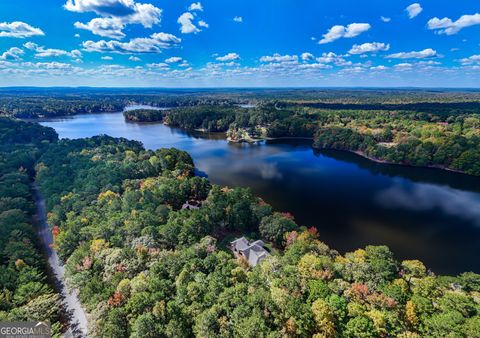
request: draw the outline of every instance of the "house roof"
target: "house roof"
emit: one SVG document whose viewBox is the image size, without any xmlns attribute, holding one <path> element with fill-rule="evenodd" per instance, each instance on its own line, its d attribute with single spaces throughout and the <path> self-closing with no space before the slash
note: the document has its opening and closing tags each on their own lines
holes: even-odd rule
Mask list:
<svg viewBox="0 0 480 338">
<path fill-rule="evenodd" d="M 249 245 L 255 246 L 253 245 L 257 245 L 263 248 L 263 247 L 265 244 L 262 240 L 258 240 L 254 242 Z"/>
<path fill-rule="evenodd" d="M 245 257 L 250 265 L 254 267 L 262 260 L 270 254 L 263 248 L 264 242 L 260 240 L 250 243 L 243 237 L 242 237 L 232 242 L 231 242 L 233 249 L 242 253 Z"/>
<path fill-rule="evenodd" d="M 257 245 L 253 245 L 248 248 L 244 251 L 243 252 L 249 264 L 253 267 L 257 265 L 260 261 L 268 256 L 268 253 L 264 248 Z"/>
<path fill-rule="evenodd" d="M 242 251 L 246 249 L 250 246 L 249 242 L 244 238 L 246 237 L 242 237 L 240 238 L 235 240 L 231 242 L 231 244 L 235 250 L 240 251 Z"/>
</svg>

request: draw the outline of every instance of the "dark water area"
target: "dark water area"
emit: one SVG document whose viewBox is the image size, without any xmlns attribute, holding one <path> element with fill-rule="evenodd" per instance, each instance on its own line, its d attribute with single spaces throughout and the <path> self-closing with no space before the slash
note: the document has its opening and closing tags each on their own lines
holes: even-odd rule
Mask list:
<svg viewBox="0 0 480 338">
<path fill-rule="evenodd" d="M 407 167 L 375 163 L 351 153 L 335 151 L 314 151 L 309 140 L 281 140 L 264 142 L 259 144 L 229 144 L 221 134 L 191 133 L 158 124 L 140 124 L 125 122 L 121 113 L 109 114 L 80 115 L 69 118 L 41 121 L 42 125 L 54 127 L 62 138 L 78 138 L 104 134 L 141 141 L 146 148 L 176 147 L 190 153 L 200 174 L 207 175 L 212 182 L 220 185 L 249 187 L 277 210 L 291 212 L 299 224 L 318 227 L 322 241 L 342 253 L 372 244 L 384 244 L 389 246 L 398 259 L 420 259 L 437 274 L 456 274 L 466 271 L 480 272 L 480 261 L 477 255 L 480 245 L 480 178 L 435 169 Z"/>
</svg>

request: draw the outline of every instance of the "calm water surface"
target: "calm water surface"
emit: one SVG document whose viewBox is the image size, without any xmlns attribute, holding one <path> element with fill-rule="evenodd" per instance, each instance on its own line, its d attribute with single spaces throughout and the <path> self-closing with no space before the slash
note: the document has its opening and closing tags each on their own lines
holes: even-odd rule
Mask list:
<svg viewBox="0 0 480 338">
<path fill-rule="evenodd" d="M 277 210 L 292 212 L 299 224 L 318 227 L 323 241 L 343 253 L 369 244 L 387 244 L 399 259 L 422 259 L 434 272 L 454 274 L 466 271 L 480 272 L 480 179 L 439 170 L 376 164 L 350 153 L 333 151 L 315 152 L 308 141 L 273 141 L 255 145 L 245 144 L 230 144 L 219 135 L 193 134 L 159 124 L 137 124 L 125 122 L 121 113 L 108 114 L 80 115 L 70 118 L 42 121 L 42 125 L 53 127 L 62 138 L 78 138 L 104 134 L 141 141 L 148 148 L 174 147 L 190 152 L 198 169 L 207 174 L 213 183 L 231 186 L 248 186 Z"/>
</svg>

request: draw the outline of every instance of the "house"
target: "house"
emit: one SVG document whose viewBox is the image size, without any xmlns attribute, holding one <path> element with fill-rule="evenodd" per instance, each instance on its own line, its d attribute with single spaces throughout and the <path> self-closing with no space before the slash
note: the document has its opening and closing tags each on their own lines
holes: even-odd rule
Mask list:
<svg viewBox="0 0 480 338">
<path fill-rule="evenodd" d="M 200 201 L 192 200 L 188 200 L 182 205 L 182 209 L 192 210 L 195 209 L 199 209 L 201 207 L 201 203 Z"/>
<path fill-rule="evenodd" d="M 244 257 L 250 266 L 254 267 L 264 259 L 270 255 L 264 248 L 265 243 L 263 241 L 259 240 L 253 242 L 249 242 L 244 236 L 240 238 L 235 240 L 231 242 L 231 249 L 238 258 L 240 256 Z"/>
</svg>

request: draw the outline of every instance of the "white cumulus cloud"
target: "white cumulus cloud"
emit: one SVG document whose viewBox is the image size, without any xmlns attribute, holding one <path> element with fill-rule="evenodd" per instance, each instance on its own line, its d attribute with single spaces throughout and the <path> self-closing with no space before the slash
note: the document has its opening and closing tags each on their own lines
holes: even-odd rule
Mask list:
<svg viewBox="0 0 480 338">
<path fill-rule="evenodd" d="M 162 10 L 150 4 L 137 3 L 133 0 L 67 0 L 64 8 L 69 11 L 81 13 L 90 12 L 94 12 L 102 18 L 95 18 L 87 23 L 77 22 L 74 24 L 76 28 L 88 30 L 97 35 L 111 38 L 120 39 L 126 35 L 121 31 L 129 24 L 139 24 L 147 28 L 151 28 L 154 24 L 158 24 L 161 18 Z"/>
<path fill-rule="evenodd" d="M 122 20 L 125 24 L 130 23 L 139 23 L 146 27 L 150 27 L 154 24 L 159 23 L 162 10 L 150 4 L 137 3 L 132 0 L 68 0 L 64 6 L 66 10 L 79 13 L 92 12 L 104 17 L 114 17 Z"/>
<path fill-rule="evenodd" d="M 0 22 L 0 37 L 4 37 L 23 38 L 35 36 L 44 36 L 45 34 L 41 29 L 33 27 L 26 23 L 18 21 L 9 23 L 7 22 Z"/>
<path fill-rule="evenodd" d="M 136 38 L 132 39 L 128 42 L 123 42 L 112 40 L 108 41 L 102 40 L 95 42 L 90 40 L 83 42 L 84 49 L 89 52 L 110 52 L 123 54 L 136 53 L 159 53 L 164 49 L 172 47 L 180 43 L 181 39 L 171 34 L 165 33 L 155 33 L 147 38 Z"/>
<path fill-rule="evenodd" d="M 233 19 L 234 22 L 241 23 L 243 22 L 243 17 L 239 16 L 235 16 Z"/>
<path fill-rule="evenodd" d="M 314 59 L 314 55 L 308 52 L 305 52 L 300 55 L 302 56 L 300 56 L 303 61 L 309 61 Z"/>
<path fill-rule="evenodd" d="M 12 47 L 0 55 L 0 60 L 8 61 L 9 60 L 21 60 L 21 55 L 25 54 L 23 53 L 25 52 L 21 49 L 17 47 Z"/>
<path fill-rule="evenodd" d="M 280 63 L 285 62 L 291 62 L 298 61 L 298 56 L 296 55 L 281 55 L 277 53 L 276 53 L 271 56 L 262 56 L 260 59 L 261 62 L 276 62 Z"/>
<path fill-rule="evenodd" d="M 181 57 L 170 57 L 165 60 L 166 63 L 178 63 L 183 61 L 183 58 Z"/>
<path fill-rule="evenodd" d="M 476 64 L 480 65 L 480 55 L 473 55 L 467 58 L 463 58 L 458 61 L 463 65 L 472 65 Z"/>
<path fill-rule="evenodd" d="M 371 43 L 366 43 L 359 45 L 356 44 L 352 46 L 352 47 L 349 52 L 351 54 L 362 54 L 372 52 L 387 51 L 390 49 L 390 45 L 388 44 L 377 42 L 373 42 Z"/>
<path fill-rule="evenodd" d="M 385 57 L 388 57 L 386 58 L 401 59 L 422 59 L 426 58 L 437 57 L 438 56 L 437 51 L 431 48 L 429 48 L 419 51 L 403 52 L 391 54 Z"/>
<path fill-rule="evenodd" d="M 201 31 L 192 21 L 194 20 L 194 15 L 189 12 L 185 12 L 179 17 L 177 21 L 180 25 L 180 29 L 181 33 L 185 34 L 189 34 L 193 33 L 195 34 Z"/>
<path fill-rule="evenodd" d="M 151 63 L 146 65 L 148 66 L 146 67 L 153 68 L 161 69 L 165 69 L 169 68 L 169 65 L 166 63 Z"/>
<path fill-rule="evenodd" d="M 480 24 L 480 12 L 472 15 L 464 15 L 455 21 L 451 20 L 452 19 L 446 17 L 442 19 L 436 18 L 438 17 L 433 18 L 428 21 L 427 26 L 430 30 L 435 30 L 441 34 L 452 35 L 457 33 L 464 28 Z"/>
<path fill-rule="evenodd" d="M 218 61 L 225 62 L 239 60 L 240 58 L 239 54 L 235 53 L 229 53 L 223 56 L 220 56 L 215 59 Z"/>
<path fill-rule="evenodd" d="M 306 63 L 298 66 L 301 69 L 328 69 L 332 68 L 332 66 L 323 64 L 321 63 Z"/>
<path fill-rule="evenodd" d="M 423 9 L 419 3 L 414 3 L 410 5 L 404 10 L 408 13 L 409 18 L 412 19 L 419 15 L 423 10 Z"/>
<path fill-rule="evenodd" d="M 68 56 L 74 58 L 78 58 L 82 57 L 82 53 L 78 50 L 66 51 L 66 50 L 51 48 L 46 48 L 42 46 L 40 46 L 35 43 L 31 42 L 26 42 L 23 46 L 29 50 L 31 50 L 35 52 L 35 57 L 40 58 L 56 57 L 63 56 Z"/>
<path fill-rule="evenodd" d="M 327 52 L 329 53 L 322 53 L 322 56 L 316 58 L 316 61 L 320 63 L 331 63 L 336 65 L 337 66 L 348 66 L 352 65 L 352 62 L 345 60 L 345 58 L 332 52 Z"/>
<path fill-rule="evenodd" d="M 411 70 L 413 69 L 413 65 L 409 63 L 402 63 L 394 65 L 394 69 L 398 71 L 406 71 Z"/>
<path fill-rule="evenodd" d="M 201 3 L 199 2 L 195 2 L 197 3 L 192 3 L 188 8 L 189 11 L 203 11 L 203 7 Z"/>
<path fill-rule="evenodd" d="M 383 65 L 378 65 L 380 66 L 376 66 L 370 67 L 370 70 L 377 71 L 381 71 L 386 70 L 389 68 Z"/>
<path fill-rule="evenodd" d="M 319 40 L 319 44 L 324 44 L 329 43 L 341 38 L 352 38 L 357 36 L 364 32 L 368 31 L 371 27 L 371 25 L 367 23 L 353 23 L 346 26 L 338 25 L 331 27 L 327 33 L 323 35 L 323 39 Z"/>
<path fill-rule="evenodd" d="M 121 21 L 114 18 L 95 18 L 87 23 L 75 22 L 74 25 L 76 28 L 90 31 L 94 34 L 99 36 L 112 38 L 116 39 L 120 39 L 126 36 L 123 32 L 124 26 Z"/>
<path fill-rule="evenodd" d="M 209 26 L 209 24 L 202 20 L 200 20 L 199 22 L 198 20 L 198 25 L 201 27 L 208 28 Z"/>
</svg>

